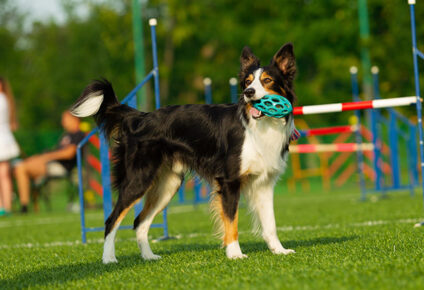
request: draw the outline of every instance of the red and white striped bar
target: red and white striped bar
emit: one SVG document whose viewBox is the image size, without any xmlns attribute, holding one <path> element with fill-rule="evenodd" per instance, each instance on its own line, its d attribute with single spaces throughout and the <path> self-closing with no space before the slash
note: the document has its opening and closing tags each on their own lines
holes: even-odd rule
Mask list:
<svg viewBox="0 0 424 290">
<path fill-rule="evenodd" d="M 356 126 L 334 126 L 332 127 L 327 127 L 312 129 L 301 130 L 302 134 L 306 137 L 313 136 L 327 135 L 336 134 L 347 133 L 351 133 L 356 131 Z"/>
<path fill-rule="evenodd" d="M 290 153 L 309 153 L 332 152 L 346 152 L 367 151 L 371 151 L 374 149 L 374 145 L 371 143 L 363 143 L 359 145 L 355 143 L 338 143 L 334 144 L 306 144 L 292 145 L 289 147 Z"/>
<path fill-rule="evenodd" d="M 294 115 L 301 115 L 318 114 L 338 112 L 355 110 L 372 109 L 384 108 L 393 107 L 406 106 L 411 105 L 416 103 L 417 97 L 415 96 L 409 96 L 411 97 L 406 97 L 386 99 L 380 99 L 367 101 L 353 102 L 343 103 L 329 104 L 308 106 L 296 107 L 292 110 Z"/>
</svg>

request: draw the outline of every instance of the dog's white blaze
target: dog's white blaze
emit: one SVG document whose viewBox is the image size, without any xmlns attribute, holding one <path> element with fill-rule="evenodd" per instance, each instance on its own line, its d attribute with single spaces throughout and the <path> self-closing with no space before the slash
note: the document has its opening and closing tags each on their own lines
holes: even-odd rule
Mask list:
<svg viewBox="0 0 424 290">
<path fill-rule="evenodd" d="M 160 256 L 154 254 L 150 247 L 148 239 L 148 232 L 154 218 L 161 210 L 165 208 L 176 192 L 181 183 L 181 176 L 184 167 L 181 163 L 177 163 L 172 166 L 172 170 L 166 169 L 161 170 L 158 174 L 159 180 L 157 180 L 156 187 L 147 193 L 145 194 L 152 194 L 157 195 L 157 200 L 150 208 L 144 220 L 140 222 L 140 223 L 136 229 L 136 237 L 138 245 L 141 251 L 141 256 L 146 260 L 153 260 L 160 259 Z"/>
<path fill-rule="evenodd" d="M 109 232 L 109 233 L 106 237 L 104 243 L 104 248 L 102 260 L 104 264 L 113 263 L 117 263 L 117 260 L 115 254 L 115 241 L 116 233 L 118 229 L 121 222 L 120 220 L 116 225 L 113 230 Z"/>
<path fill-rule="evenodd" d="M 100 90 L 99 92 L 95 92 L 88 95 L 86 100 L 78 106 L 72 110 L 72 114 L 77 117 L 86 117 L 91 116 L 97 113 L 99 110 L 104 98 L 104 96 Z"/>
<path fill-rule="evenodd" d="M 238 241 L 239 240 L 235 241 L 226 246 L 226 256 L 231 259 L 245 258 L 248 256 L 243 254 L 242 254 L 240 246 Z"/>
<path fill-rule="evenodd" d="M 265 96 L 265 95 L 269 94 L 262 85 L 261 80 L 260 82 L 260 77 L 263 71 L 263 69 L 261 68 L 253 72 L 254 78 L 252 82 L 247 88 L 253 88 L 255 91 L 255 95 L 251 99 L 247 99 L 245 96 L 246 103 L 247 102 L 251 100 L 258 100 Z"/>
</svg>

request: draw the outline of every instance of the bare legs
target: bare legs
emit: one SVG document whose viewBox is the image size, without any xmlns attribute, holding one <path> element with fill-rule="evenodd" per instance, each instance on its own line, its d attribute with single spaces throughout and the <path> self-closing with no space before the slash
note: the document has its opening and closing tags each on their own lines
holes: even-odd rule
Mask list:
<svg viewBox="0 0 424 290">
<path fill-rule="evenodd" d="M 34 156 L 27 159 L 17 165 L 15 169 L 15 174 L 18 187 L 19 198 L 20 200 L 21 206 L 25 207 L 29 204 L 30 192 L 30 183 L 31 179 L 35 179 L 42 176 L 46 175 L 46 168 L 47 160 L 41 155 L 39 156 Z"/>
<path fill-rule="evenodd" d="M 10 163 L 5 161 L 4 162 L 0 162 L 0 208 L 4 208 L 6 212 L 10 212 L 12 207 L 12 185 L 10 171 Z"/>
</svg>

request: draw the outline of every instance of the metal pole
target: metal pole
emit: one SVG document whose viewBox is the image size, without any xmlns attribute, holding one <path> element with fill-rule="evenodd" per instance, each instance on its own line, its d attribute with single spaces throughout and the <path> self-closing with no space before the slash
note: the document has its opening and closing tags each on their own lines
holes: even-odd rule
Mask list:
<svg viewBox="0 0 424 290">
<path fill-rule="evenodd" d="M 184 179 L 179 189 L 179 203 L 184 203 L 185 201 L 185 181 Z"/>
<path fill-rule="evenodd" d="M 360 181 L 361 196 L 361 200 L 366 200 L 366 191 L 364 175 L 363 170 L 364 166 L 363 165 L 363 156 L 361 150 L 357 150 L 358 172 L 359 177 Z M 350 68 L 352 87 L 352 96 L 354 101 L 359 101 L 359 90 L 358 86 L 357 75 L 358 70 L 355 66 Z M 357 127 L 355 131 L 355 138 L 359 149 L 362 143 L 362 139 L 360 129 L 361 122 L 360 119 L 360 111 L 355 109 L 355 114 L 357 118 Z"/>
<path fill-rule="evenodd" d="M 396 116 L 393 110 L 389 110 L 389 135 L 390 153 L 391 159 L 392 175 L 393 179 L 392 181 L 393 189 L 399 189 L 400 187 L 400 181 L 399 164 L 398 153 L 399 155 L 398 148 L 398 134 L 397 121 Z"/>
<path fill-rule="evenodd" d="M 238 102 L 237 89 L 237 79 L 233 77 L 229 80 L 230 88 L 231 101 L 232 103 L 236 103 Z"/>
<path fill-rule="evenodd" d="M 153 64 L 154 78 L 155 100 L 155 108 L 158 109 L 161 107 L 160 99 L 159 78 L 159 71 L 157 54 L 156 31 L 157 20 L 154 18 L 149 19 L 149 23 L 151 30 L 152 48 Z M 163 211 L 163 222 L 164 236 L 161 240 L 168 239 L 169 237 L 168 233 L 167 212 L 167 207 L 165 207 Z"/>
<path fill-rule="evenodd" d="M 111 187 L 110 172 L 109 149 L 106 137 L 102 131 L 100 134 L 100 153 L 101 169 L 101 173 L 103 193 L 103 199 L 104 219 L 105 223 L 112 211 L 112 198 Z"/>
<path fill-rule="evenodd" d="M 152 48 L 154 77 L 155 100 L 155 108 L 158 109 L 161 107 L 160 100 L 159 79 L 159 71 L 157 55 L 156 33 L 156 31 L 157 19 L 153 18 L 149 20 L 149 24 L 151 28 Z"/>
<path fill-rule="evenodd" d="M 378 137 L 378 127 L 377 123 L 379 122 L 379 110 L 375 109 L 372 109 L 371 114 L 371 120 L 372 142 L 374 145 L 374 157 L 373 162 L 375 174 L 375 187 L 376 191 L 381 190 L 382 186 L 382 174 L 379 162 L 381 157 L 381 141 Z M 380 99 L 379 88 L 379 84 L 378 75 L 379 71 L 378 67 L 374 66 L 371 69 L 373 80 L 373 87 L 374 99 Z"/>
<path fill-rule="evenodd" d="M 416 139 L 417 133 L 417 126 L 413 124 L 409 124 L 410 136 L 410 140 L 409 140 L 411 156 L 411 168 L 413 176 L 413 186 L 419 186 L 420 182 L 419 181 L 418 164 L 419 162 L 418 157 L 417 138 Z"/>
<path fill-rule="evenodd" d="M 212 89 L 211 87 L 212 81 L 211 79 L 207 77 L 206 79 L 205 77 L 203 81 L 205 93 L 205 103 L 208 104 L 212 104 Z"/>
<path fill-rule="evenodd" d="M 416 99 L 417 97 L 416 105 L 418 124 L 419 137 L 420 155 L 420 162 L 422 182 L 423 194 L 423 200 L 424 198 L 424 145 L 422 119 L 422 106 L 420 96 L 419 78 L 418 63 L 418 58 L 417 56 L 418 52 L 416 40 L 415 21 L 415 12 L 414 10 L 415 0 L 408 0 L 410 7 L 411 29 L 412 41 L 413 59 L 414 69 L 415 89 Z"/>
<path fill-rule="evenodd" d="M 78 186 L 79 193 L 80 209 L 81 227 L 82 243 L 85 244 L 86 242 L 86 233 L 85 228 L 86 230 L 85 221 L 85 215 L 84 200 L 83 187 L 82 166 L 81 147 L 82 146 L 78 145 L 77 150 L 77 157 L 78 177 L 79 181 Z"/>
</svg>

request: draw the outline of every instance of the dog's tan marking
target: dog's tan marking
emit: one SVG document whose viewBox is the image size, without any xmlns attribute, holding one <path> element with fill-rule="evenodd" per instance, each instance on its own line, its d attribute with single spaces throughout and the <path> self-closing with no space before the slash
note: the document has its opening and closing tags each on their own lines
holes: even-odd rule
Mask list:
<svg viewBox="0 0 424 290">
<path fill-rule="evenodd" d="M 145 204 L 144 204 L 142 212 L 141 211 L 140 216 L 144 211 L 144 209 L 148 209 L 148 203 L 150 207 L 151 205 L 152 204 L 148 202 L 149 200 L 150 195 L 149 192 L 155 187 L 156 183 L 156 178 L 158 177 L 155 177 L 153 182 L 152 183 L 141 197 L 137 199 L 121 212 L 121 213 L 118 217 L 113 226 L 112 229 L 115 228 L 116 224 L 117 224 L 123 220 L 130 209 L 137 203 L 141 200 L 143 196 L 146 196 Z M 157 196 L 156 199 L 158 198 Z"/>
<path fill-rule="evenodd" d="M 234 220 L 231 221 L 225 214 L 226 213 L 222 212 L 222 217 L 224 225 L 224 230 L 225 230 L 223 242 L 225 247 L 233 242 L 238 240 L 238 211 L 237 209 Z"/>
<path fill-rule="evenodd" d="M 254 75 L 252 74 L 250 74 L 245 78 L 244 83 L 245 81 L 245 85 L 247 88 L 250 84 L 251 83 L 252 83 L 254 79 Z"/>
<path fill-rule="evenodd" d="M 246 113 L 248 116 L 250 113 L 250 109 L 253 107 L 251 103 L 249 103 L 251 102 L 247 103 L 245 107 Z"/>
<path fill-rule="evenodd" d="M 222 205 L 222 198 L 219 194 L 215 194 L 213 200 L 212 198 L 211 207 L 217 217 L 218 227 L 218 233 L 220 237 L 223 241 L 223 246 L 227 246 L 233 242 L 238 240 L 238 211 L 237 209 L 235 216 L 233 221 L 224 213 Z M 218 218 L 219 214 L 219 220 Z"/>
<path fill-rule="evenodd" d="M 264 86 L 267 85 L 272 84 L 274 81 L 273 77 L 269 75 L 265 70 L 261 75 L 260 78 L 260 80 L 263 86 L 264 84 Z M 269 79 L 272 80 L 268 83 L 265 83 L 265 79 Z"/>
<path fill-rule="evenodd" d="M 121 213 L 116 220 L 112 228 L 113 229 L 114 229 L 116 225 L 122 221 L 125 217 L 130 209 L 137 203 L 141 200 L 141 197 L 135 201 L 122 211 Z"/>
<path fill-rule="evenodd" d="M 271 88 L 273 86 L 275 81 L 274 81 L 273 77 L 268 74 L 267 72 L 263 72 L 260 77 L 261 83 L 262 85 L 269 94 L 273 94 L 280 95 L 281 93 L 282 92 L 277 92 Z M 279 87 L 280 89 L 283 93 L 283 95 L 286 95 L 286 91 L 280 86 Z M 271 81 L 267 83 L 266 83 L 265 79 L 270 79 Z"/>
</svg>

